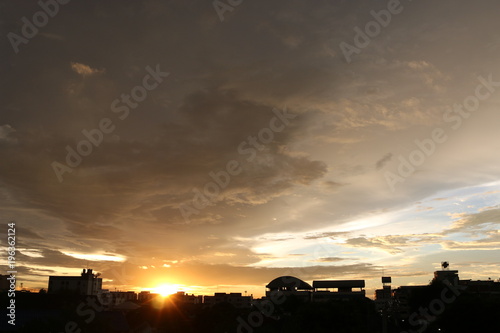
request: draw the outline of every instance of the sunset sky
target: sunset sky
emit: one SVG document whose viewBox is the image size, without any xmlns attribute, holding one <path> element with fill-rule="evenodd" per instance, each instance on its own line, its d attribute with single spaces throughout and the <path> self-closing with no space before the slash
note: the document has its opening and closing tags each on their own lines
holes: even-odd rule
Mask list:
<svg viewBox="0 0 500 333">
<path fill-rule="evenodd" d="M 29 288 L 47 288 L 49 275 L 77 275 L 87 266 L 102 274 L 104 288 L 126 290 L 150 289 L 165 284 L 191 293 L 240 292 L 262 296 L 269 281 L 281 275 L 292 275 L 309 282 L 322 279 L 365 279 L 370 298 L 382 275 L 393 276 L 393 285 L 427 284 L 442 261 L 449 261 L 463 279 L 500 279 L 500 26 L 498 1 L 415 0 L 317 1 L 210 1 L 140 0 L 84 1 L 72 0 L 58 7 L 34 32 L 23 25 L 44 18 L 36 1 L 0 1 L 2 41 L 0 59 L 0 242 L 5 250 L 8 222 L 16 221 L 18 282 Z M 7 253 L 0 260 L 3 275 L 7 271 Z"/>
</svg>

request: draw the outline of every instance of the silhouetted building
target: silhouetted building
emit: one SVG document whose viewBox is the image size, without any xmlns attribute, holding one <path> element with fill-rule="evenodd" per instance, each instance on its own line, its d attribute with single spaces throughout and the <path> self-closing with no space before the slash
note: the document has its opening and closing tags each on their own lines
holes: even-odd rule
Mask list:
<svg viewBox="0 0 500 333">
<path fill-rule="evenodd" d="M 169 296 L 172 301 L 177 303 L 190 304 L 202 304 L 203 302 L 203 296 L 196 296 L 193 294 L 189 295 L 184 292 L 181 291 Z"/>
<path fill-rule="evenodd" d="M 222 293 L 215 293 L 214 296 L 204 296 L 204 304 L 212 306 L 216 304 L 224 303 L 228 303 L 232 305 L 236 308 L 250 308 L 252 301 L 253 296 L 244 296 L 240 293 L 228 293 L 230 294 Z"/>
<path fill-rule="evenodd" d="M 50 276 L 49 279 L 48 294 L 67 294 L 90 295 L 96 295 L 100 294 L 102 287 L 102 278 L 98 278 L 99 274 L 93 274 L 92 269 L 83 269 L 81 276 Z"/>
<path fill-rule="evenodd" d="M 365 280 L 322 280 L 320 281 L 313 281 L 313 286 L 314 290 L 312 294 L 312 301 L 317 302 L 335 300 L 346 300 L 355 297 L 365 297 L 365 290 L 363 289 L 365 286 Z"/>
<path fill-rule="evenodd" d="M 471 280 L 460 280 L 458 285 L 465 286 L 465 292 L 470 293 L 486 296 L 500 295 L 500 282 L 496 282 L 492 280 L 479 280 L 475 281 Z"/>
<path fill-rule="evenodd" d="M 451 283 L 453 285 L 458 285 L 459 278 L 458 274 L 458 270 L 442 270 L 438 271 L 434 271 L 434 281 L 441 282 L 447 281 Z"/>
<path fill-rule="evenodd" d="M 150 291 L 141 291 L 138 295 L 138 301 L 141 302 L 146 302 L 150 301 L 155 298 L 160 296 L 159 294 L 155 293 L 150 293 Z"/>
<path fill-rule="evenodd" d="M 383 301 L 388 300 L 390 299 L 392 295 L 392 291 L 390 286 L 386 287 L 384 285 L 383 289 L 379 289 L 375 290 L 375 300 L 378 301 Z"/>
<path fill-rule="evenodd" d="M 126 302 L 131 301 L 133 302 L 138 300 L 137 294 L 133 291 L 125 291 L 127 292 L 119 291 L 113 291 L 109 292 L 108 290 L 103 290 L 101 295 L 100 297 L 103 301 L 103 303 L 112 306 L 114 305 L 118 305 Z"/>
<path fill-rule="evenodd" d="M 416 294 L 421 292 L 429 287 L 428 285 L 420 285 L 416 286 L 401 286 L 394 290 L 393 299 L 394 299 L 395 311 L 398 317 L 402 319 L 407 319 L 410 315 L 410 299 L 416 295 Z"/>
<path fill-rule="evenodd" d="M 277 293 L 286 297 L 291 296 L 307 301 L 311 301 L 311 294 L 313 290 L 313 287 L 304 281 L 292 276 L 283 276 L 277 278 L 273 280 L 267 285 L 266 298 L 273 299 L 272 295 L 274 295 Z"/>
<path fill-rule="evenodd" d="M 9 277 L 10 279 L 10 275 L 0 275 L 0 292 L 5 292 L 9 291 L 10 288 L 11 280 L 8 280 Z M 15 282 L 13 279 L 12 282 L 14 282 L 14 290 L 15 288 Z"/>
<path fill-rule="evenodd" d="M 377 311 L 380 311 L 387 308 L 389 305 L 392 298 L 392 286 L 391 288 L 392 278 L 390 277 L 382 277 L 382 281 L 383 287 L 384 288 L 375 290 L 375 304 Z"/>
<path fill-rule="evenodd" d="M 313 281 L 313 286 L 295 277 L 289 276 L 283 276 L 275 279 L 267 285 L 266 298 L 271 299 L 278 296 L 276 295 L 287 297 L 292 296 L 307 302 L 311 301 L 316 302 L 335 300 L 346 300 L 358 297 L 365 298 L 365 280 L 327 280 Z"/>
</svg>

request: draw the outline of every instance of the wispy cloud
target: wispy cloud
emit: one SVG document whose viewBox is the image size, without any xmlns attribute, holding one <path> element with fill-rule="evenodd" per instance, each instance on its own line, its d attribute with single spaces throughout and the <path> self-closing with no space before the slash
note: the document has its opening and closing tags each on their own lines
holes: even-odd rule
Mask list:
<svg viewBox="0 0 500 333">
<path fill-rule="evenodd" d="M 90 67 L 90 66 L 80 63 L 76 62 L 72 62 L 71 65 L 72 70 L 77 73 L 83 76 L 87 76 L 104 73 L 106 71 L 103 69 L 95 69 Z"/>
<path fill-rule="evenodd" d="M 392 254 L 403 253 L 405 248 L 414 247 L 420 247 L 426 244 L 437 244 L 442 237 L 443 236 L 435 234 L 411 234 L 409 235 L 391 235 L 375 237 L 357 237 L 346 240 L 345 244 L 348 246 L 366 248 L 377 248 Z"/>
</svg>

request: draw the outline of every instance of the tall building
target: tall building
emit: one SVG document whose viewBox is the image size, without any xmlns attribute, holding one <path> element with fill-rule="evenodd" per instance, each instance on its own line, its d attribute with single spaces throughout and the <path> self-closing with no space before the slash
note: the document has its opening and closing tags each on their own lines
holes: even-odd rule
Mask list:
<svg viewBox="0 0 500 333">
<path fill-rule="evenodd" d="M 434 281 L 441 282 L 447 281 L 456 286 L 456 284 L 457 286 L 459 281 L 458 270 L 450 270 L 449 267 L 449 263 L 445 261 L 446 262 L 442 262 L 441 267 L 442 265 L 442 270 L 435 271 L 434 274 Z"/>
<path fill-rule="evenodd" d="M 377 310 L 381 310 L 387 307 L 391 300 L 392 296 L 392 286 L 391 288 L 392 278 L 390 277 L 382 277 L 382 281 L 383 287 L 384 288 L 375 290 L 375 303 Z"/>
<path fill-rule="evenodd" d="M 100 294 L 102 287 L 102 278 L 98 278 L 99 274 L 93 274 L 92 269 L 83 269 L 81 276 L 50 276 L 49 279 L 48 294 L 65 294 L 88 295 L 96 295 Z"/>
</svg>

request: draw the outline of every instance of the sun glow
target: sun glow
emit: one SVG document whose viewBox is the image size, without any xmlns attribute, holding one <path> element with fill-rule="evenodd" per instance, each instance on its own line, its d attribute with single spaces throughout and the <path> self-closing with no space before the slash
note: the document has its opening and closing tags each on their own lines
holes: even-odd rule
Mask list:
<svg viewBox="0 0 500 333">
<path fill-rule="evenodd" d="M 163 284 L 153 288 L 152 292 L 159 294 L 163 297 L 166 297 L 170 295 L 174 294 L 178 291 L 180 291 L 180 285 L 174 284 Z"/>
</svg>

